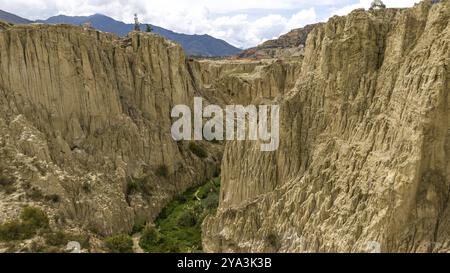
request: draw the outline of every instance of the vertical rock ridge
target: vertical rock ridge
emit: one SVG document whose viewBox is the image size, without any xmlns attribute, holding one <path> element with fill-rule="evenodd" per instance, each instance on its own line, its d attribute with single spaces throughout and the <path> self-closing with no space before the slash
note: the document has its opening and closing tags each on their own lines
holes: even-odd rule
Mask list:
<svg viewBox="0 0 450 273">
<path fill-rule="evenodd" d="M 449 247 L 450 239 L 446 232 L 449 176 L 448 178 L 448 67 L 450 60 L 448 46 L 450 42 L 449 0 L 434 5 L 429 1 L 424 1 L 410 9 L 391 9 L 369 12 L 357 10 L 345 17 L 332 17 L 328 23 L 317 26 L 309 33 L 300 74 L 294 88 L 278 99 L 281 107 L 280 149 L 270 154 L 260 153 L 255 143 L 227 144 L 222 166 L 222 195 L 218 214 L 206 220 L 203 228 L 204 246 L 207 251 L 230 252 L 250 251 L 307 252 L 370 252 L 375 241 L 383 251 L 397 252 L 446 251 Z"/>
<path fill-rule="evenodd" d="M 218 167 L 221 149 L 210 143 L 201 144 L 210 147 L 207 159 L 200 159 L 190 152 L 186 144 L 173 141 L 170 130 L 172 121 L 170 115 L 173 106 L 179 104 L 192 104 L 195 92 L 186 64 L 186 59 L 181 47 L 157 35 L 134 32 L 123 40 L 113 35 L 79 27 L 39 25 L 3 27 L 0 36 L 0 105 L 2 130 L 0 135 L 2 159 L 7 172 L 12 174 L 17 181 L 17 198 L 26 198 L 27 186 L 47 194 L 56 194 L 61 197 L 61 203 L 52 206 L 38 200 L 37 205 L 46 207 L 51 215 L 62 215 L 70 221 L 69 225 L 75 225 L 105 235 L 121 232 L 128 233 L 136 222 L 152 221 L 172 197 L 212 177 Z M 17 217 L 20 208 L 11 200 L 2 204 L 1 222 Z M 128 190 L 131 180 L 140 181 L 151 190 L 150 196 Z M 167 175 L 158 174 L 158 168 L 167 168 Z M 26 197 L 19 197 L 21 192 Z"/>
</svg>

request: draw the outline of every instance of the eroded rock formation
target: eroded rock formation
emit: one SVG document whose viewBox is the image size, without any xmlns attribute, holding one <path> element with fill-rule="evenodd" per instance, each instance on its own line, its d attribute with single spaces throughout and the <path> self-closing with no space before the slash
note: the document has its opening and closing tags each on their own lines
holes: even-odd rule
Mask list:
<svg viewBox="0 0 450 273">
<path fill-rule="evenodd" d="M 287 60 L 270 59 L 261 61 L 244 59 L 245 60 L 221 60 L 217 61 L 205 60 L 197 60 L 189 62 L 195 84 L 201 94 L 211 102 L 221 105 L 238 104 L 242 105 L 259 104 L 265 100 L 271 100 L 286 93 L 293 88 L 301 68 L 301 59 Z"/>
<path fill-rule="evenodd" d="M 181 47 L 156 35 L 133 32 L 125 39 L 81 27 L 40 25 L 22 26 L 10 26 L 2 23 L 0 31 L 0 146 L 2 177 L 14 181 L 14 193 L 0 192 L 0 223 L 17 218 L 22 206 L 33 204 L 45 208 L 57 225 L 64 218 L 64 225 L 74 225 L 101 235 L 109 235 L 122 232 L 128 233 L 135 223 L 153 220 L 168 201 L 181 192 L 212 177 L 219 165 L 221 149 L 210 143 L 201 144 L 208 148 L 208 158 L 202 159 L 194 155 L 187 147 L 187 143 L 177 143 L 172 140 L 170 131 L 171 123 L 170 112 L 175 104 L 192 104 L 196 91 Z M 49 203 L 44 200 L 49 196 L 57 203 Z"/>
<path fill-rule="evenodd" d="M 281 106 L 281 147 L 275 153 L 261 153 L 256 142 L 227 143 L 222 165 L 222 189 L 220 207 L 217 215 L 206 220 L 203 228 L 205 250 L 213 252 L 266 252 L 367 252 L 380 250 L 392 252 L 450 251 L 450 210 L 449 206 L 450 174 L 450 0 L 433 5 L 430 1 L 424 1 L 410 9 L 391 9 L 371 11 L 357 10 L 345 17 L 333 17 L 325 24 L 316 26 L 309 34 L 300 71 L 294 88 L 275 99 Z"/>
</svg>

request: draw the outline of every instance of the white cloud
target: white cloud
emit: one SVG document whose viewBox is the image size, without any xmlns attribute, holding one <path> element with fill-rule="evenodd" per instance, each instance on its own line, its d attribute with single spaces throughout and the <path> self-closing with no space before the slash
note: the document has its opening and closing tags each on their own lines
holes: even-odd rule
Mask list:
<svg viewBox="0 0 450 273">
<path fill-rule="evenodd" d="M 256 45 L 266 40 L 278 37 L 280 34 L 285 33 L 294 28 L 302 27 L 306 24 L 313 23 L 317 21 L 315 10 L 316 9 L 312 8 L 307 10 L 303 10 L 290 17 L 286 17 L 276 14 L 270 14 L 255 20 L 250 20 L 247 15 L 241 14 L 230 16 L 221 16 L 214 19 L 209 18 L 207 13 L 203 13 L 202 16 L 198 16 L 195 21 L 191 22 L 185 27 L 178 27 L 179 31 L 187 33 L 207 33 L 213 36 L 226 40 L 235 45 L 243 47 L 248 47 Z M 177 29 L 177 23 L 173 22 L 171 29 Z"/>
<path fill-rule="evenodd" d="M 370 6 L 371 0 L 333 0 L 276 0 L 192 0 L 188 1 L 182 0 L 33 0 L 0 0 L 0 9 L 5 10 L 30 19 L 41 19 L 60 14 L 73 15 L 90 15 L 96 13 L 101 13 L 128 23 L 132 22 L 134 13 L 139 13 L 141 21 L 151 23 L 175 31 L 190 34 L 207 34 L 227 41 L 234 45 L 245 48 L 253 46 L 287 32 L 292 29 L 316 22 L 320 19 L 327 18 L 331 15 L 329 11 L 333 14 L 343 15 L 355 8 Z M 386 0 L 385 3 L 389 6 L 411 6 L 414 0 Z"/>
<path fill-rule="evenodd" d="M 307 10 L 303 10 L 295 14 L 290 18 L 286 27 L 285 31 L 288 31 L 300 27 L 298 26 L 303 26 L 309 24 L 317 22 L 317 17 L 316 12 L 314 8 L 312 8 Z"/>
<path fill-rule="evenodd" d="M 331 15 L 337 15 L 341 16 L 346 15 L 352 11 L 353 10 L 361 8 L 365 8 L 365 9 L 369 8 L 373 0 L 361 0 L 357 3 L 345 6 L 334 10 Z M 409 7 L 413 6 L 416 3 L 421 1 L 419 0 L 386 0 L 382 2 L 389 8 L 392 8 Z"/>
</svg>

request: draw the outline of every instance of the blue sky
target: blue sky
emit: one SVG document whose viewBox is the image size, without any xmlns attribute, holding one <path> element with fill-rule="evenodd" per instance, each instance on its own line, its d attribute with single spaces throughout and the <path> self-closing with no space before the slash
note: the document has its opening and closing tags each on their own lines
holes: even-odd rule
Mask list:
<svg viewBox="0 0 450 273">
<path fill-rule="evenodd" d="M 371 0 L 248 0 L 119 0 L 0 0 L 0 9 L 31 19 L 41 19 L 60 14 L 71 15 L 89 15 L 97 13 L 101 13 L 122 21 L 129 23 L 133 21 L 133 14 L 137 12 L 142 22 L 151 23 L 175 31 L 190 34 L 206 34 L 223 39 L 236 46 L 243 48 L 254 46 L 268 39 L 274 38 L 292 29 L 301 27 L 307 24 L 323 21 L 334 15 L 344 15 L 356 8 L 369 8 Z M 420 0 L 384 0 L 385 4 L 389 7 L 409 7 Z"/>
</svg>

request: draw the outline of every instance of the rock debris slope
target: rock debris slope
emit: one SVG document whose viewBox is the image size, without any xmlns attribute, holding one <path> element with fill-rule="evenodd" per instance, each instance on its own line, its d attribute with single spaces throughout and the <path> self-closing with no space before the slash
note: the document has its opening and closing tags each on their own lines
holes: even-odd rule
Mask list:
<svg viewBox="0 0 450 273">
<path fill-rule="evenodd" d="M 333 17 L 327 23 L 316 26 L 309 34 L 301 67 L 295 87 L 275 99 L 281 106 L 281 147 L 275 153 L 261 153 L 256 142 L 227 143 L 222 165 L 222 183 L 220 207 L 217 215 L 206 220 L 203 226 L 204 246 L 208 252 L 368 252 L 380 250 L 387 252 L 425 252 L 450 251 L 450 211 L 449 202 L 450 180 L 450 0 L 434 4 L 429 1 L 424 1 L 410 9 L 391 9 L 372 11 L 357 10 L 345 17 Z"/>
</svg>

